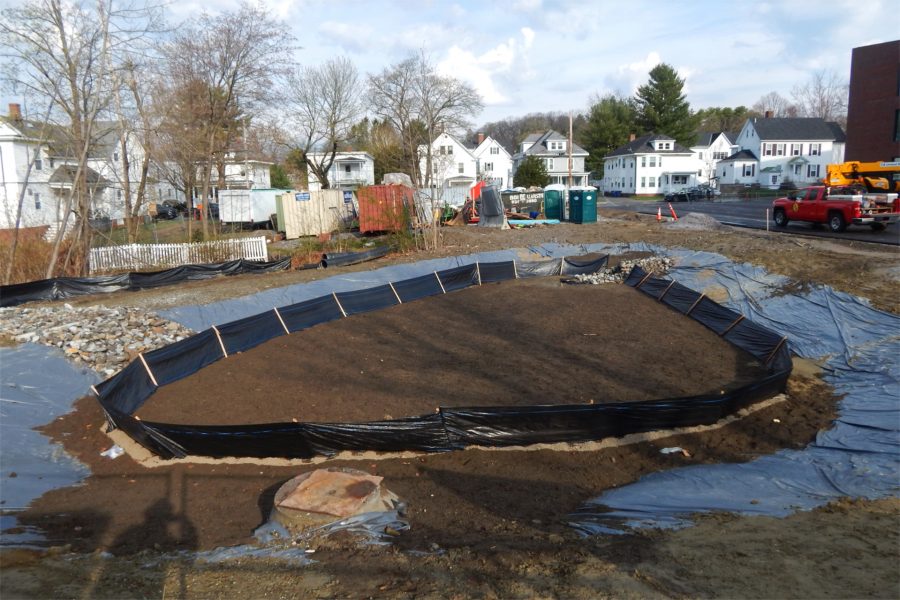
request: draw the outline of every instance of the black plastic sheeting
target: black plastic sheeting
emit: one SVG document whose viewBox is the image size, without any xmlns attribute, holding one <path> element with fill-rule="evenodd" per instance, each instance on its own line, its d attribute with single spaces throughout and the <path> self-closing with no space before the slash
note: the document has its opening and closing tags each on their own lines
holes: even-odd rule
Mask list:
<svg viewBox="0 0 900 600">
<path fill-rule="evenodd" d="M 0 286 L 0 306 L 4 307 L 17 305 L 33 301 L 50 301 L 66 299 L 76 296 L 121 291 L 135 291 L 170 285 L 187 281 L 203 280 L 225 275 L 274 272 L 290 269 L 290 258 L 275 261 L 261 262 L 241 259 L 219 263 L 199 265 L 188 265 L 155 272 L 135 272 L 117 275 L 85 278 L 64 277 L 10 285 Z"/>
<path fill-rule="evenodd" d="M 111 425 L 121 428 L 152 452 L 167 458 L 189 455 L 212 456 L 308 458 L 346 451 L 446 451 L 475 445 L 496 447 L 540 443 L 584 441 L 672 427 L 713 423 L 744 406 L 782 391 L 790 371 L 790 358 L 782 337 L 752 323 L 738 335 L 729 337 L 736 327 L 721 332 L 723 319 L 740 324 L 745 319 L 730 309 L 702 302 L 702 294 L 696 293 L 697 305 L 705 308 L 687 313 L 771 367 L 767 377 L 730 393 L 615 404 L 502 407 L 440 408 L 435 414 L 381 422 L 359 423 L 279 423 L 238 426 L 189 426 L 140 421 L 134 415 L 158 386 L 188 376 L 210 363 L 233 353 L 242 352 L 289 331 L 399 304 L 404 296 L 418 298 L 460 290 L 487 282 L 500 282 L 522 276 L 515 261 L 463 265 L 407 280 L 358 290 L 340 292 L 219 325 L 179 343 L 148 354 L 95 388 Z M 529 268 L 524 273 L 545 272 L 560 274 L 597 271 L 606 264 L 608 256 L 593 256 L 545 261 L 543 269 Z M 635 269 L 626 283 L 651 294 L 657 287 L 668 284 Z M 155 377 L 155 365 L 162 365 L 161 379 Z"/>
<path fill-rule="evenodd" d="M 383 257 L 387 255 L 391 250 L 391 246 L 380 246 L 365 251 L 359 252 L 330 253 L 324 254 L 319 264 L 320 267 L 325 268 L 339 266 L 347 266 Z"/>
</svg>

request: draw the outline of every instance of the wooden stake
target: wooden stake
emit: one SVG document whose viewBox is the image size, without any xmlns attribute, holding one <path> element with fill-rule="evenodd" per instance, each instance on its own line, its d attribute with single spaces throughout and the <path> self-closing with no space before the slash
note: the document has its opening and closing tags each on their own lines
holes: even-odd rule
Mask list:
<svg viewBox="0 0 900 600">
<path fill-rule="evenodd" d="M 399 304 L 402 304 L 402 301 L 399 295 L 391 282 L 387 282 L 393 292 Z"/>
<path fill-rule="evenodd" d="M 282 318 L 277 308 L 278 307 L 273 307 L 273 309 L 278 319 L 282 325 L 286 333 L 286 334 L 290 335 L 291 332 L 290 332 Z"/>
<path fill-rule="evenodd" d="M 347 317 L 347 314 L 343 308 L 335 292 L 332 293 L 333 297 L 335 300 L 341 312 L 344 317 Z"/>
<path fill-rule="evenodd" d="M 139 358 L 148 374 L 153 384 L 157 387 L 160 387 L 146 360 L 142 353 L 140 353 Z"/>
<path fill-rule="evenodd" d="M 226 350 L 222 339 L 220 333 L 216 327 L 217 326 L 212 326 L 212 328 L 216 334 L 218 340 L 222 351 L 225 358 L 229 357 Z"/>
</svg>

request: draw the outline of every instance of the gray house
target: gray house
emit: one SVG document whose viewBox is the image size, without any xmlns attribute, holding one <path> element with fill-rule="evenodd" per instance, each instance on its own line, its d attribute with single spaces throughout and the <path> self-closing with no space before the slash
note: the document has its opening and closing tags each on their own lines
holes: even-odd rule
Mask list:
<svg viewBox="0 0 900 600">
<path fill-rule="evenodd" d="M 534 156 L 543 161 L 550 177 L 550 183 L 567 185 L 569 180 L 569 141 L 567 137 L 553 130 L 540 134 L 531 134 L 521 143 L 520 150 L 513 157 L 513 177 L 524 159 L 529 156 Z M 573 143 L 571 148 L 572 162 L 572 186 L 588 186 L 589 173 L 585 169 L 585 160 L 590 154 L 578 145 Z"/>
</svg>

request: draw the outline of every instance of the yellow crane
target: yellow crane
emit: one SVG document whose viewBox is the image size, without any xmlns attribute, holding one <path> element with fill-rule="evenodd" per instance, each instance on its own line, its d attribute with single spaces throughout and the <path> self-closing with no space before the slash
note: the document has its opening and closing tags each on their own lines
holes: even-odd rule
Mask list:
<svg viewBox="0 0 900 600">
<path fill-rule="evenodd" d="M 843 163 L 827 165 L 824 184 L 830 186 L 839 186 L 860 185 L 870 192 L 900 192 L 900 161 L 863 162 L 857 161 L 848 161 Z"/>
</svg>

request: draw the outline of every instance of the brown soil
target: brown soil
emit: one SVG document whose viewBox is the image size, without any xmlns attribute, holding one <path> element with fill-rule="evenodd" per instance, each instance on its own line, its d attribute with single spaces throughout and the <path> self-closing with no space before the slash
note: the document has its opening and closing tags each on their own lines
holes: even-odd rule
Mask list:
<svg viewBox="0 0 900 600">
<path fill-rule="evenodd" d="M 51 423 L 45 431 L 93 469 L 84 485 L 54 491 L 37 500 L 21 521 L 42 527 L 60 547 L 48 555 L 19 551 L 2 554 L 2 597 L 283 597 L 484 598 L 811 597 L 896 597 L 900 586 L 898 563 L 900 500 L 841 502 L 784 519 L 711 516 L 682 531 L 580 539 L 567 524 L 567 515 L 585 500 L 659 470 L 700 463 L 739 462 L 782 449 L 803 447 L 832 422 L 835 400 L 825 383 L 797 368 L 789 381 L 788 398 L 718 429 L 604 449 L 476 450 L 404 458 L 328 461 L 328 466 L 348 466 L 383 476 L 388 487 L 408 503 L 411 528 L 387 548 L 361 547 L 345 537 L 320 540 L 314 557 L 319 563 L 300 569 L 269 560 L 243 560 L 222 565 L 199 564 L 189 557 L 160 557 L 159 550 L 208 548 L 243 543 L 267 514 L 276 488 L 305 468 L 231 464 L 176 464 L 150 469 L 125 456 L 111 461 L 97 455 L 112 442 L 99 430 L 104 418 L 94 399 L 81 399 L 73 412 Z M 898 312 L 897 250 L 848 242 L 823 242 L 755 232 L 672 232 L 648 219 L 631 216 L 587 226 L 572 225 L 524 231 L 445 230 L 442 250 L 342 269 L 359 271 L 400 261 L 549 242 L 565 243 L 639 241 L 718 252 L 792 277 L 800 286 L 821 283 L 868 298 L 883 309 Z M 75 301 L 152 307 L 212 301 L 333 274 L 328 270 L 226 278 L 137 294 L 126 293 Z M 533 363 L 516 357 L 509 368 L 531 370 Z M 667 446 L 682 446 L 691 456 L 658 452 Z M 89 552 L 106 548 L 123 557 L 111 559 Z M 449 335 L 441 329 L 427 340 Z"/>
<path fill-rule="evenodd" d="M 272 340 L 249 351 L 224 359 L 185 379 L 163 387 L 137 412 L 146 421 L 186 424 L 237 424 L 279 422 L 366 422 L 425 415 L 440 407 L 511 406 L 550 404 L 616 403 L 717 392 L 762 376 L 764 369 L 748 354 L 738 350 L 701 325 L 632 288 L 621 285 L 564 285 L 555 277 L 486 285 L 359 315 Z"/>
</svg>

